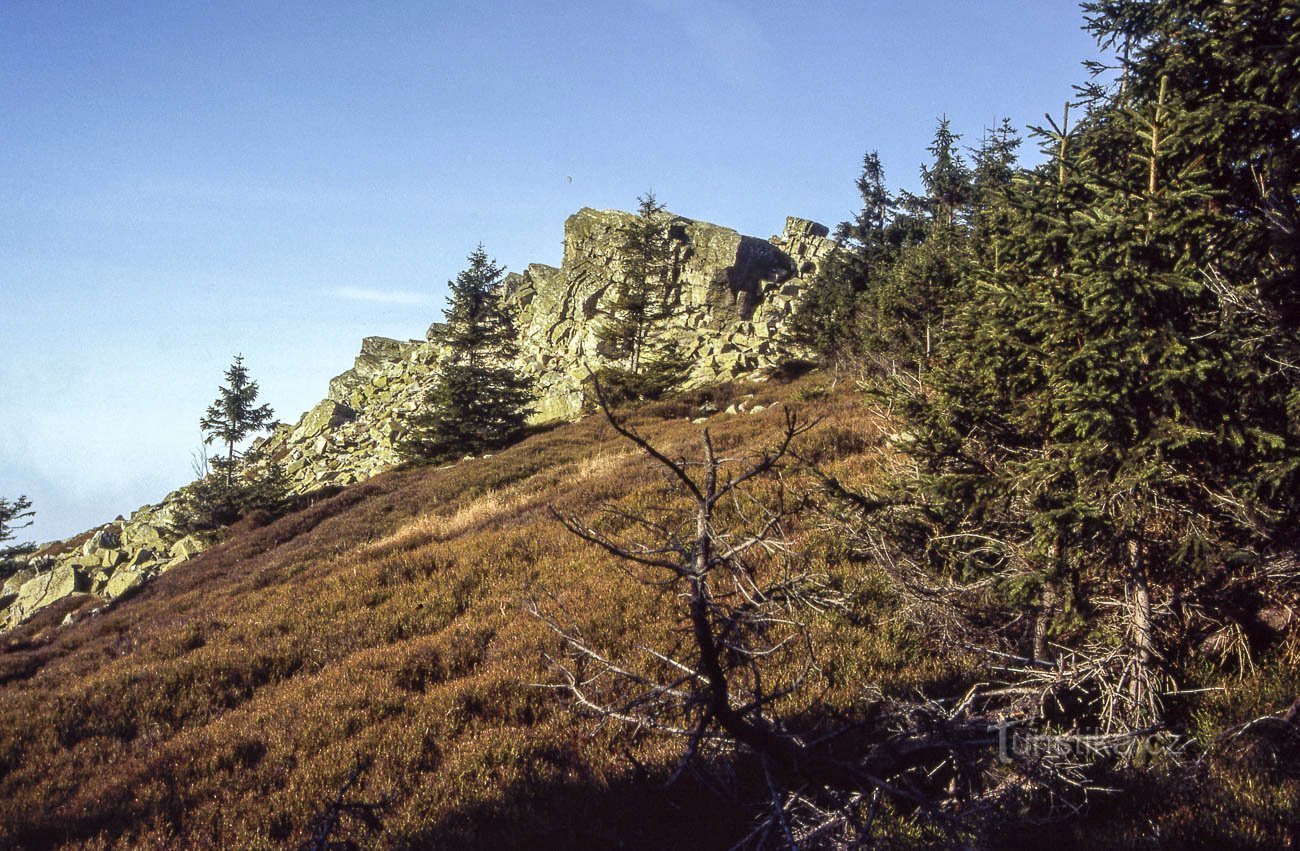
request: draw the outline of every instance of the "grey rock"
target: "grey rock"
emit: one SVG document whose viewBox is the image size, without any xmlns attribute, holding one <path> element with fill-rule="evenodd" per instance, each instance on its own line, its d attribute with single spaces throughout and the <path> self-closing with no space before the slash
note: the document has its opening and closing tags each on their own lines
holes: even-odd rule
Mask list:
<svg viewBox="0 0 1300 851">
<path fill-rule="evenodd" d="M 28 581 L 38 575 L 39 571 L 32 567 L 23 567 L 8 577 L 0 585 L 0 608 L 8 606 L 18 598 L 21 587 Z"/>
<path fill-rule="evenodd" d="M 127 594 L 137 588 L 147 580 L 143 572 L 136 570 L 120 570 L 109 579 L 102 592 L 108 599 L 117 599 Z"/>
<path fill-rule="evenodd" d="M 206 544 L 202 539 L 195 535 L 189 535 L 175 542 L 168 551 L 172 559 L 182 561 L 190 559 L 204 551 Z"/>
<path fill-rule="evenodd" d="M 12 603 L 11 608 L 17 610 L 24 618 L 72 594 L 86 590 L 90 586 L 87 577 L 80 569 L 66 565 L 60 565 L 49 571 L 38 575 L 28 580 L 19 588 L 16 600 Z"/>
<path fill-rule="evenodd" d="M 164 536 L 160 528 L 145 522 L 133 519 L 126 524 L 122 532 L 121 539 L 123 546 L 131 550 L 136 550 L 146 547 L 164 549 Z"/>
<path fill-rule="evenodd" d="M 137 568 L 150 563 L 156 561 L 157 557 L 154 551 L 149 548 L 143 548 L 133 552 L 126 562 L 124 567 L 132 569 Z"/>
<path fill-rule="evenodd" d="M 82 549 L 83 555 L 92 555 L 101 550 L 114 548 L 119 545 L 119 535 L 116 528 L 107 528 L 96 531 L 83 545 Z"/>
<path fill-rule="evenodd" d="M 355 418 L 357 413 L 349 406 L 327 398 L 305 414 L 288 439 L 295 442 L 301 442 L 315 437 L 325 430 L 334 428 Z"/>
</svg>

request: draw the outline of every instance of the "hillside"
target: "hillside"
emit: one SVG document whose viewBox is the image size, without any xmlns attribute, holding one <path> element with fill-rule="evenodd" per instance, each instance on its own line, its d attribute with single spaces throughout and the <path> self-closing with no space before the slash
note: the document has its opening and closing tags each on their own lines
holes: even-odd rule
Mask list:
<svg viewBox="0 0 1300 851">
<path fill-rule="evenodd" d="M 765 240 L 724 227 L 663 212 L 655 219 L 665 234 L 671 270 L 662 284 L 668 313 L 653 322 L 653 337 L 671 342 L 690 365 L 680 385 L 698 387 L 738 378 L 752 378 L 806 352 L 791 338 L 789 322 L 806 287 L 836 248 L 823 225 L 788 216 L 782 233 Z M 411 435 L 412 421 L 428 408 L 427 395 L 449 356 L 442 323 L 433 323 L 423 341 L 365 337 L 352 367 L 333 377 L 323 401 L 253 444 L 284 471 L 291 493 L 302 495 L 363 481 L 402 463 L 401 442 Z M 614 291 L 628 273 L 623 238 L 633 214 L 584 208 L 564 221 L 564 258 L 559 268 L 534 263 L 503 280 L 503 303 L 514 321 L 519 353 L 511 368 L 529 379 L 536 392 L 531 415 L 535 424 L 570 419 L 580 414 L 588 372 L 619 362 L 600 342 L 600 330 L 613 314 Z M 181 521 L 188 492 L 183 488 L 124 516 L 65 541 L 51 542 L 20 561 L 20 568 L 0 586 L 0 631 L 73 594 L 92 593 L 111 600 L 198 554 L 215 538 L 210 534 L 195 534 Z"/>
<path fill-rule="evenodd" d="M 673 645 L 682 617 L 676 595 L 637 583 L 608 556 L 565 531 L 550 510 L 591 518 L 607 502 L 634 516 L 672 501 L 663 473 L 595 415 L 541 432 L 496 455 L 450 466 L 388 472 L 260 528 L 239 527 L 229 539 L 99 613 L 58 628 L 73 603 L 55 606 L 6 636 L 0 665 L 0 846 L 16 848 L 281 848 L 307 841 L 312 823 L 361 760 L 366 767 L 347 800 L 385 803 L 377 833 L 345 815 L 337 834 L 367 848 L 502 847 L 609 848 L 728 847 L 745 836 L 766 793 L 741 754 L 663 785 L 682 750 L 679 741 L 585 718 L 547 684 L 557 681 L 545 658 L 560 652 L 557 638 L 526 610 L 533 599 L 571 619 L 587 638 L 619 648 Z M 790 717 L 824 706 L 850 706 L 873 686 L 890 694 L 951 693 L 984 672 L 975 659 L 933 647 L 901 617 L 889 587 L 862 567 L 835 557 L 835 543 L 811 524 L 794 535 L 801 553 L 852 591 L 850 607 L 810 622 L 819 665 L 810 683 L 773 709 Z M 1265 846 L 1282 841 L 1298 787 L 1262 765 L 1231 768 L 1177 789 L 1153 779 L 1144 794 L 1097 798 L 1092 812 L 1040 830 L 1022 823 L 1000 840 L 1010 847 L 1134 845 L 1154 821 L 1169 847 Z M 867 482 L 888 450 L 882 429 L 852 390 L 817 373 L 792 383 L 728 386 L 644 408 L 634 418 L 648 437 L 671 453 L 694 454 L 705 423 L 721 451 L 750 452 L 780 437 L 783 402 L 822 420 L 804 439 L 807 454 L 845 482 Z M 1295 671 L 1278 661 L 1237 681 L 1231 698 L 1210 698 L 1199 709 L 1203 723 L 1249 718 L 1299 686 Z M 895 838 L 927 834 L 900 816 Z"/>
<path fill-rule="evenodd" d="M 56 606 L 9 635 L 0 659 L 3 793 L 0 844 L 6 847 L 278 847 L 304 838 L 304 829 L 361 756 L 374 761 L 365 778 L 365 796 L 393 798 L 377 847 L 499 847 L 517 835 L 527 843 L 604 847 L 620 838 L 649 848 L 685 842 L 717 807 L 686 785 L 663 793 L 635 774 L 613 729 L 595 739 L 554 694 L 532 684 L 551 679 L 541 655 L 555 647 L 544 626 L 524 613 L 524 600 L 550 588 L 567 609 L 590 614 L 593 632 L 631 635 L 672 626 L 662 603 L 558 526 L 547 507 L 590 513 L 608 499 L 630 509 L 661 499 L 662 479 L 595 417 L 540 434 L 494 457 L 452 466 L 388 473 L 260 529 L 247 529 L 95 617 L 57 629 L 67 612 Z M 773 410 L 753 415 L 714 415 L 720 442 L 758 442 L 775 433 L 780 414 Z M 684 445 L 699 429 L 686 418 L 699 412 L 669 405 L 650 421 L 657 439 Z M 673 753 L 651 739 L 636 746 L 640 760 L 653 772 L 671 763 Z M 719 837 L 734 836 L 745 814 L 712 825 Z M 766 388 L 751 403 L 769 404 L 786 389 Z M 665 817 L 690 806 L 699 818 Z"/>
</svg>

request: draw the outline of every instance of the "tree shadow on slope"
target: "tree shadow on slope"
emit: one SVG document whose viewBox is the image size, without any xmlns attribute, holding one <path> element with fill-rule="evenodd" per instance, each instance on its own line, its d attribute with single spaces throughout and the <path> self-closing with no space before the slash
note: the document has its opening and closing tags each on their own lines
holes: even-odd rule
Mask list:
<svg viewBox="0 0 1300 851">
<path fill-rule="evenodd" d="M 476 849 L 592 849 L 726 849 L 750 833 L 752 814 L 740 802 L 760 792 L 743 768 L 724 777 L 687 774 L 668 786 L 666 773 L 646 774 L 602 782 L 592 778 L 552 778 L 522 782 L 504 788 L 497 796 L 457 810 L 424 831 L 390 839 L 391 847 L 405 849 L 441 848 Z"/>
</svg>

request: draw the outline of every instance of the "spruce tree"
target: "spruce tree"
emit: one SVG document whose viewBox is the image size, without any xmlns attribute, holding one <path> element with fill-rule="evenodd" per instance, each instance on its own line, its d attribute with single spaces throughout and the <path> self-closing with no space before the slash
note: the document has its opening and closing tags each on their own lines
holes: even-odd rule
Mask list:
<svg viewBox="0 0 1300 851">
<path fill-rule="evenodd" d="M 1019 135 L 1008 119 L 1004 119 L 997 127 L 985 133 L 980 145 L 973 153 L 971 176 L 970 244 L 978 264 L 995 269 L 999 263 L 1001 244 L 1011 226 L 1012 214 L 1010 207 L 1014 180 L 1017 172 L 1017 152 L 1021 143 Z"/>
<path fill-rule="evenodd" d="M 967 211 L 973 195 L 970 172 L 957 146 L 961 136 L 952 131 L 948 117 L 941 117 L 929 150 L 931 162 L 920 166 L 924 195 L 902 192 L 898 200 L 899 212 L 894 225 L 900 236 L 900 250 L 869 296 L 879 332 L 875 339 L 875 348 L 888 353 L 893 360 L 924 370 L 934 355 L 936 341 L 942 331 L 951 300 L 965 267 L 968 247 Z"/>
<path fill-rule="evenodd" d="M 940 118 L 935 135 L 928 150 L 932 158 L 931 164 L 921 166 L 921 177 L 927 195 L 920 199 L 920 205 L 931 222 L 952 229 L 958 224 L 959 217 L 970 200 L 972 192 L 970 171 L 961 155 L 957 144 L 962 136 L 952 131 L 950 119 L 945 115 Z"/>
<path fill-rule="evenodd" d="M 401 446 L 405 456 L 418 460 L 443 460 L 460 455 L 475 454 L 504 446 L 522 435 L 533 397 L 531 382 L 519 373 L 514 362 L 519 354 L 515 324 L 502 301 L 503 268 L 491 260 L 480 244 L 468 258 L 468 266 L 449 283 L 450 299 L 445 313 L 446 329 L 442 338 L 448 352 L 440 364 L 437 379 L 425 398 L 425 412 L 410 421 L 410 434 Z"/>
<path fill-rule="evenodd" d="M 29 526 L 34 513 L 31 509 L 31 501 L 25 496 L 19 496 L 15 501 L 0 497 L 0 545 L 13 539 L 17 530 Z M 30 544 L 0 546 L 0 579 L 12 574 L 15 557 L 32 551 L 34 547 Z"/>
<path fill-rule="evenodd" d="M 614 283 L 605 310 L 604 320 L 597 332 L 600 345 L 610 357 L 622 361 L 631 376 L 640 376 L 654 325 L 669 317 L 672 309 L 673 257 L 672 245 L 664 221 L 665 208 L 650 191 L 638 198 L 638 210 L 635 218 L 619 229 L 618 252 L 621 263 L 621 274 Z"/>
<path fill-rule="evenodd" d="M 1055 612 L 1064 604 L 1086 613 L 1088 593 L 1126 599 L 1124 637 L 1130 652 L 1129 721 L 1145 724 L 1161 713 L 1154 674 L 1160 654 L 1157 604 L 1203 593 L 1235 565 L 1248 567 L 1297 546 L 1300 456 L 1297 337 L 1277 294 L 1295 283 L 1295 260 L 1278 234 L 1287 230 L 1288 200 L 1243 180 L 1245 174 L 1285 174 L 1292 151 L 1265 158 L 1264 148 L 1300 131 L 1295 89 L 1261 87 L 1248 92 L 1238 79 L 1257 57 L 1233 46 L 1265 43 L 1274 24 L 1263 3 L 1220 5 L 1156 2 L 1092 4 L 1094 31 L 1126 37 L 1132 58 L 1115 90 L 1091 89 L 1085 119 L 1073 130 L 1065 121 L 1041 132 L 1052 160 L 1011 190 L 996 229 L 997 251 L 979 250 L 926 393 L 905 403 L 916 475 L 899 482 L 898 502 L 919 506 L 894 537 L 902 546 L 922 541 L 931 564 L 957 575 L 1016 573 L 1029 595 L 1020 599 L 1037 617 L 1033 650 L 1040 655 Z M 1227 138 L 1206 117 L 1251 113 L 1262 99 L 1273 107 L 1270 121 Z M 1223 91 L 1248 101 L 1222 102 Z"/>
<path fill-rule="evenodd" d="M 1173 0 L 1139 3 L 1111 0 L 1083 4 L 1089 28 L 1102 45 L 1123 50 L 1122 88 L 1114 97 L 1136 107 L 1158 100 L 1163 86 L 1166 109 L 1175 126 L 1162 143 L 1165 173 L 1197 164 L 1206 194 L 1199 228 L 1184 235 L 1186 248 L 1198 253 L 1201 282 L 1212 290 L 1219 324 L 1215 339 L 1234 338 L 1236 396 L 1231 404 L 1246 425 L 1240 438 L 1257 457 L 1252 498 L 1280 509 L 1284 495 L 1300 493 L 1300 469 L 1284 448 L 1300 441 L 1300 216 L 1300 43 L 1296 39 L 1300 10 L 1294 0 L 1249 0 L 1218 4 Z M 1283 513 L 1279 528 L 1300 526 L 1293 509 Z"/>
<path fill-rule="evenodd" d="M 793 321 L 794 339 L 828 362 L 841 362 L 861 356 L 864 335 L 879 337 L 884 330 L 870 323 L 879 316 L 863 312 L 863 296 L 889 265 L 898 247 L 891 243 L 891 226 L 895 210 L 894 201 L 887 188 L 884 169 L 877 152 L 873 150 L 864 155 L 862 170 L 856 182 L 862 205 L 852 220 L 840 223 L 835 234 L 839 247 L 822 266 L 804 293 Z"/>
<path fill-rule="evenodd" d="M 211 473 L 203 476 L 186 488 L 179 519 L 181 527 L 195 530 L 212 530 L 229 524 L 253 509 L 276 511 L 281 509 L 289 489 L 289 482 L 282 468 L 257 450 L 240 451 L 239 447 L 246 439 L 275 427 L 274 412 L 269 404 L 258 405 L 259 387 L 250 377 L 241 355 L 237 355 L 225 374 L 226 384 L 219 388 L 219 396 L 208 408 L 200 422 L 205 444 L 220 443 L 225 445 L 224 454 L 202 459 L 211 465 Z"/>
<path fill-rule="evenodd" d="M 664 207 L 651 192 L 639 197 L 637 215 L 618 229 L 616 240 L 619 267 L 602 308 L 602 320 L 595 330 L 601 355 L 613 361 L 596 369 L 591 378 L 601 384 L 602 394 L 608 402 L 657 398 L 681 385 L 690 373 L 692 362 L 675 337 L 670 319 L 677 303 L 677 258 Z"/>
<path fill-rule="evenodd" d="M 213 459 L 218 471 L 227 486 L 231 486 L 236 472 L 237 446 L 248 437 L 273 426 L 274 412 L 269 405 L 256 405 L 259 391 L 257 382 L 250 380 L 248 370 L 244 365 L 242 355 L 237 355 L 225 373 L 226 385 L 220 387 L 218 397 L 208 408 L 200 422 L 205 444 L 223 443 L 226 448 L 224 459 Z"/>
</svg>

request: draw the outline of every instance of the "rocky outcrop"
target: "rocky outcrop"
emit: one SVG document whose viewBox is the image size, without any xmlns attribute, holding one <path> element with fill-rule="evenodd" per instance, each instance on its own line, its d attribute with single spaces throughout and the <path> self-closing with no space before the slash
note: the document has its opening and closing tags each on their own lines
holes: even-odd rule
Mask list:
<svg viewBox="0 0 1300 851">
<path fill-rule="evenodd" d="M 668 292 L 673 315 L 656 329 L 659 337 L 671 339 L 694 364 L 687 386 L 758 375 L 793 352 L 784 331 L 805 285 L 834 248 L 823 226 L 797 218 L 788 218 L 783 235 L 767 240 L 744 236 L 729 228 L 672 216 L 666 222 L 674 247 L 677 275 Z M 579 413 L 582 403 L 582 382 L 589 370 L 605 363 L 597 338 L 610 290 L 623 274 L 619 232 L 634 219 L 633 214 L 585 209 L 566 220 L 563 264 L 560 269 L 536 264 L 507 281 L 521 336 L 521 369 L 536 378 L 539 394 L 536 418 L 542 420 L 569 418 Z"/>
<path fill-rule="evenodd" d="M 122 518 L 69 540 L 44 545 L 31 554 L 20 558 L 21 567 L 0 586 L 0 629 L 12 628 L 28 619 L 39 610 L 75 594 L 90 592 L 110 601 L 129 592 L 142 583 L 194 557 L 209 545 L 209 539 L 196 535 L 187 535 L 175 527 L 175 516 L 181 493 L 171 494 L 161 503 L 140 508 L 128 518 Z"/>
<path fill-rule="evenodd" d="M 788 322 L 807 283 L 836 248 L 821 224 L 789 217 L 782 234 L 765 240 L 703 222 L 665 214 L 663 223 L 671 238 L 674 274 L 665 294 L 672 305 L 671 316 L 652 330 L 657 340 L 673 342 L 694 364 L 685 385 L 696 386 L 737 378 L 760 378 L 785 359 L 801 354 L 788 338 Z M 402 462 L 398 447 L 406 434 L 410 417 L 419 411 L 446 352 L 440 323 L 433 323 L 423 341 L 366 337 L 352 367 L 329 381 L 327 397 L 293 424 L 282 425 L 258 447 L 284 468 L 296 493 L 359 482 Z M 597 339 L 613 288 L 624 273 L 620 231 L 635 218 L 630 213 L 582 209 L 565 222 L 562 266 L 532 265 L 505 280 L 505 301 L 516 319 L 521 339 L 517 368 L 534 379 L 538 393 L 534 422 L 576 417 L 583 407 L 583 382 L 590 370 L 608 364 Z M 176 528 L 180 492 L 75 539 L 41 547 L 0 588 L 0 630 L 21 623 L 35 612 L 73 594 L 89 592 L 111 600 L 123 596 L 155 576 L 199 554 L 210 542 Z"/>
<path fill-rule="evenodd" d="M 836 247 L 822 224 L 789 217 L 782 234 L 766 240 L 742 235 L 731 229 L 675 216 L 665 216 L 664 224 L 672 238 L 676 274 L 669 288 L 673 316 L 654 329 L 658 338 L 671 339 L 694 364 L 686 386 L 697 386 L 735 378 L 756 378 L 798 352 L 787 337 L 788 322 L 807 283 Z M 400 341 L 376 337 L 366 338 L 352 368 L 331 380 L 327 398 L 292 425 L 284 425 L 261 448 L 284 466 L 297 493 L 357 482 L 397 465 L 409 417 L 419 411 L 445 351 L 441 341 L 442 324 L 434 322 L 424 340 Z M 572 418 L 580 413 L 583 400 L 582 384 L 589 371 L 607 363 L 598 343 L 598 333 L 612 288 L 623 273 L 619 231 L 634 219 L 631 213 L 583 209 L 565 221 L 563 265 L 532 264 L 505 280 L 506 300 L 521 333 L 518 369 L 534 378 L 538 392 L 533 422 Z"/>
</svg>

